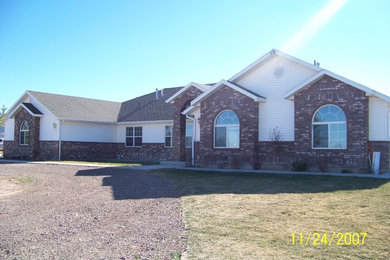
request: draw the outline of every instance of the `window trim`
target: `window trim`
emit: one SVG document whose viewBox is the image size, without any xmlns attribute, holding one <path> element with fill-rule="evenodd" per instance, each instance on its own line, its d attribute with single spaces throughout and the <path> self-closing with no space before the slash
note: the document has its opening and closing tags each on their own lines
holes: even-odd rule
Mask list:
<svg viewBox="0 0 390 260">
<path fill-rule="evenodd" d="M 172 148 L 173 146 L 173 125 L 165 125 L 164 130 L 165 130 L 164 133 L 164 147 L 168 148 Z M 169 127 L 172 129 L 170 131 L 171 135 L 169 136 L 166 135 L 166 128 Z M 170 145 L 171 146 L 167 146 L 166 143 L 166 138 L 169 137 L 171 138 Z"/>
<path fill-rule="evenodd" d="M 143 139 L 143 127 L 141 126 L 126 126 L 125 129 L 125 147 L 142 147 Z M 138 138 L 136 137 L 141 137 L 141 144 L 140 146 L 136 146 L 135 143 L 135 138 Z M 136 128 L 139 127 L 141 128 L 141 134 L 140 136 L 136 136 L 135 133 L 135 128 Z M 127 136 L 127 128 L 133 128 L 133 136 Z M 127 145 L 127 138 L 132 138 L 133 140 L 133 145 L 131 146 L 132 145 Z"/>
<path fill-rule="evenodd" d="M 29 124 L 27 120 L 25 120 L 20 124 L 19 131 L 19 145 L 26 146 L 30 145 L 29 144 L 29 135 L 30 129 Z M 22 128 L 24 124 L 25 123 L 27 124 L 27 128 L 29 129 L 26 130 L 22 130 Z M 23 143 L 21 142 L 22 138 L 22 132 L 24 132 L 24 136 L 23 140 L 27 142 Z M 27 132 L 27 136 L 26 138 L 26 134 Z"/>
<path fill-rule="evenodd" d="M 192 142 L 193 136 L 194 126 L 192 122 L 191 123 L 187 123 L 186 121 L 185 133 L 185 137 L 184 139 L 185 145 L 184 143 L 185 148 L 192 148 Z M 187 128 L 187 125 L 191 125 L 191 136 L 188 136 L 186 135 L 187 131 L 186 132 Z M 187 137 L 191 137 L 191 141 L 189 145 L 187 145 L 186 141 Z"/>
<path fill-rule="evenodd" d="M 342 109 L 338 106 L 334 104 L 327 104 L 318 108 L 315 112 L 312 117 L 311 124 L 311 145 L 313 150 L 347 150 L 348 148 L 348 138 L 347 119 L 344 110 Z M 344 114 L 346 120 L 342 122 L 338 121 L 322 122 L 314 122 L 315 115 L 316 115 L 319 110 L 327 106 L 334 106 L 341 110 Z M 331 148 L 330 145 L 331 138 L 330 137 L 330 127 L 331 125 L 335 125 L 338 124 L 345 124 L 346 129 L 345 138 L 345 147 L 343 148 Z M 314 147 L 314 125 L 327 125 L 328 127 L 328 147 Z"/>
<path fill-rule="evenodd" d="M 231 109 L 227 109 L 223 110 L 216 116 L 214 120 L 213 131 L 213 148 L 216 149 L 240 149 L 241 141 L 240 143 L 241 131 L 240 124 L 240 120 L 236 112 L 235 112 Z M 224 146 L 226 147 L 216 146 L 216 139 L 215 141 L 216 135 L 216 127 L 225 127 L 225 128 L 230 127 L 238 127 L 239 136 L 238 137 L 238 146 L 236 147 L 232 147 Z M 219 125 L 217 126 L 216 123 L 220 115 L 227 111 L 231 111 L 236 115 L 239 122 L 238 124 L 223 125 Z M 227 139 L 227 134 L 226 136 Z M 227 131 L 225 132 L 227 133 Z"/>
</svg>

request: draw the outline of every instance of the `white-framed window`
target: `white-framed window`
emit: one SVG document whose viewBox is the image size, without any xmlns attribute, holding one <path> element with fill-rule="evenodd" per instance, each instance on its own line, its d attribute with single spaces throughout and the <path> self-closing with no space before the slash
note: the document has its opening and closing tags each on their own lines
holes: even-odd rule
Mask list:
<svg viewBox="0 0 390 260">
<path fill-rule="evenodd" d="M 193 125 L 192 123 L 188 123 L 187 125 L 186 123 L 185 136 L 185 147 L 187 148 L 191 148 L 192 146 L 192 141 L 193 129 Z"/>
<path fill-rule="evenodd" d="M 165 147 L 172 147 L 173 137 L 173 129 L 172 125 L 167 125 L 169 126 L 165 126 Z"/>
<path fill-rule="evenodd" d="M 126 127 L 126 140 L 125 145 L 128 147 L 138 147 L 142 146 L 142 127 Z"/>
<path fill-rule="evenodd" d="M 313 117 L 312 124 L 312 145 L 313 149 L 346 149 L 347 145 L 347 139 L 346 118 L 345 113 L 338 106 L 334 105 L 325 105 L 317 110 Z"/>
<path fill-rule="evenodd" d="M 25 119 L 20 126 L 19 137 L 19 144 L 22 145 L 28 145 L 29 143 L 29 126 L 27 121 Z"/>
<path fill-rule="evenodd" d="M 235 112 L 231 110 L 225 110 L 219 114 L 216 118 L 214 126 L 214 148 L 239 148 L 240 140 L 239 142 L 240 136 L 240 127 L 239 120 Z"/>
</svg>

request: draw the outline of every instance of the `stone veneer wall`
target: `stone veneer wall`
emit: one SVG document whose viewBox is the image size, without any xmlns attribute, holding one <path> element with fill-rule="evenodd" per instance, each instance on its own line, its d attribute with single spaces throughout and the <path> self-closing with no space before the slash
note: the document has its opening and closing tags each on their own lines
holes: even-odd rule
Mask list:
<svg viewBox="0 0 390 260">
<path fill-rule="evenodd" d="M 15 115 L 14 132 L 14 141 L 4 141 L 4 158 L 13 159 L 39 159 L 39 139 L 40 121 L 40 117 L 34 117 L 22 107 L 19 112 Z M 21 124 L 25 119 L 28 123 L 29 127 L 29 145 L 19 145 L 19 131 Z"/>
<path fill-rule="evenodd" d="M 373 152 L 381 152 L 380 163 L 380 170 L 382 173 L 385 172 L 389 172 L 390 170 L 390 142 L 388 141 L 370 141 L 369 144 L 370 145 Z"/>
<path fill-rule="evenodd" d="M 223 86 L 206 99 L 201 102 L 200 131 L 200 138 L 199 151 L 197 156 L 196 165 L 203 167 L 205 166 L 222 168 L 226 167 L 239 168 L 251 168 L 256 156 L 255 152 L 258 141 L 258 111 L 259 105 L 250 98 L 226 86 Z M 219 113 L 225 110 L 233 110 L 237 115 L 240 122 L 240 148 L 214 148 L 214 122 Z"/>
<path fill-rule="evenodd" d="M 40 141 L 39 146 L 39 159 L 42 160 L 58 160 L 58 152 L 59 152 L 58 148 L 59 142 L 57 141 Z"/>
<path fill-rule="evenodd" d="M 177 96 L 173 103 L 174 109 L 174 122 L 173 137 L 174 155 L 174 159 L 177 160 L 183 161 L 186 159 L 185 144 L 185 139 L 186 117 L 181 114 L 185 105 L 203 93 L 203 92 L 198 89 L 194 87 L 190 87 L 178 97 Z"/>
<path fill-rule="evenodd" d="M 311 170 L 338 171 L 345 169 L 354 172 L 367 172 L 368 167 L 368 98 L 364 92 L 338 80 L 325 75 L 320 79 L 295 95 L 294 99 L 295 109 L 295 144 L 296 160 L 300 160 L 306 162 Z M 345 113 L 347 121 L 347 149 L 338 150 L 332 149 L 312 149 L 312 119 L 315 112 L 321 107 L 328 104 L 333 104 L 339 106 Z"/>
</svg>

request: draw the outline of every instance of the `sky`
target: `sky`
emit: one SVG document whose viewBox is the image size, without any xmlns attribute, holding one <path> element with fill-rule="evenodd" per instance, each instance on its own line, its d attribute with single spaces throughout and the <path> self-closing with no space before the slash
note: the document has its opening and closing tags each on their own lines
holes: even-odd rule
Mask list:
<svg viewBox="0 0 390 260">
<path fill-rule="evenodd" d="M 118 0 L 114 1 L 90 0 L 33 0 L 0 0 L 0 104 L 10 108 L 26 90 L 30 90 L 117 101 L 123 101 L 164 88 L 183 86 L 191 82 L 210 83 L 229 78 L 260 57 L 275 48 L 308 62 L 318 61 L 321 67 L 390 96 L 390 0 L 302 0 L 287 1 L 280 0 L 266 1 L 192 0 L 180 1 Z"/>
</svg>

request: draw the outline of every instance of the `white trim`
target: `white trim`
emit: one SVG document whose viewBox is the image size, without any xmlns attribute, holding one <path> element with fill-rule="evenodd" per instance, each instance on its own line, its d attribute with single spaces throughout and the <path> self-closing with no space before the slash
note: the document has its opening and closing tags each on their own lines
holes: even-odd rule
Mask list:
<svg viewBox="0 0 390 260">
<path fill-rule="evenodd" d="M 375 96 L 384 100 L 387 102 L 390 102 L 390 97 L 371 89 L 354 81 L 350 80 L 339 75 L 324 69 L 319 72 L 301 83 L 286 93 L 284 96 L 285 99 L 293 99 L 293 96 L 303 88 L 325 75 L 329 76 L 345 83 L 352 86 L 365 92 L 367 96 Z"/>
<path fill-rule="evenodd" d="M 143 133 L 144 135 L 143 127 L 141 126 L 129 126 L 125 128 L 125 138 L 124 142 L 125 146 L 126 147 L 141 148 L 143 143 Z M 127 136 L 127 128 L 131 128 L 129 127 L 133 128 L 133 136 Z M 136 127 L 141 128 L 141 136 L 136 136 L 135 133 L 135 128 L 138 128 Z M 138 138 L 141 137 L 141 144 L 140 146 L 136 146 L 135 143 L 135 138 Z M 127 145 L 127 140 L 126 140 L 128 137 L 133 139 L 133 146 Z"/>
<path fill-rule="evenodd" d="M 171 124 L 167 125 L 165 125 L 164 128 L 164 147 L 167 148 L 173 148 L 173 125 Z M 167 126 L 171 127 L 171 135 L 169 136 L 166 135 L 166 128 Z M 170 145 L 171 146 L 166 146 L 166 138 L 169 137 L 171 138 Z"/>
<path fill-rule="evenodd" d="M 185 115 L 190 112 L 196 107 L 191 105 L 189 107 L 182 112 L 180 113 L 183 115 Z"/>
<path fill-rule="evenodd" d="M 173 95 L 170 97 L 164 102 L 169 103 L 172 101 L 177 97 L 184 92 L 189 88 L 192 87 L 192 86 L 197 88 L 203 92 L 205 92 L 207 89 L 203 86 L 205 85 L 193 82 L 190 82 L 190 83 L 181 89 Z"/>
<path fill-rule="evenodd" d="M 43 117 L 43 115 L 41 114 L 36 114 L 32 113 L 22 102 L 11 112 L 13 113 L 8 114 L 10 115 L 6 117 L 8 118 L 12 118 L 16 112 L 20 109 L 18 108 L 22 107 L 31 115 L 35 117 Z"/>
<path fill-rule="evenodd" d="M 222 111 L 215 117 L 213 127 L 213 148 L 218 149 L 240 149 L 240 143 L 241 145 L 240 139 L 241 133 L 240 124 L 240 120 L 237 114 L 237 113 L 230 109 L 226 109 Z M 238 143 L 238 147 L 230 147 L 226 146 L 224 147 L 220 147 L 216 146 L 215 138 L 216 134 L 216 127 L 226 127 L 224 128 L 231 127 L 237 127 L 237 125 L 239 130 Z M 238 120 L 239 120 L 239 124 L 221 125 L 216 125 L 216 122 L 220 115 L 227 111 L 231 111 L 236 115 Z M 226 132 L 226 144 L 227 142 L 227 130 Z"/>
<path fill-rule="evenodd" d="M 245 74 L 249 72 L 259 65 L 264 62 L 268 59 L 275 56 L 276 55 L 283 57 L 289 60 L 309 68 L 318 71 L 322 70 L 320 68 L 309 63 L 292 56 L 278 50 L 274 49 L 272 49 L 272 50 L 261 57 L 254 62 L 249 65 L 229 79 L 229 81 L 234 81 L 240 78 Z"/>
<path fill-rule="evenodd" d="M 347 118 L 346 118 L 344 110 L 339 107 L 339 106 L 332 104 L 327 104 L 318 108 L 315 112 L 312 117 L 311 126 L 312 138 L 311 146 L 313 150 L 347 150 L 348 144 L 348 131 Z M 341 110 L 344 113 L 344 117 L 347 119 L 345 121 L 341 121 L 323 122 L 314 122 L 314 118 L 316 114 L 317 114 L 319 110 L 327 106 L 334 106 Z M 343 148 L 331 148 L 330 145 L 331 138 L 330 137 L 330 127 L 331 123 L 332 125 L 337 124 L 345 124 L 346 131 L 345 134 L 345 147 Z M 327 125 L 328 127 L 328 147 L 314 147 L 314 125 Z"/>
<path fill-rule="evenodd" d="M 29 141 L 30 133 L 30 126 L 27 120 L 23 120 L 19 127 L 19 145 L 26 146 L 27 146 L 31 143 Z M 27 124 L 28 129 L 26 130 L 22 130 L 22 127 L 24 123 L 25 121 Z M 21 143 L 22 137 L 21 139 L 22 133 L 23 131 L 24 135 L 23 141 L 26 141 L 26 143 Z M 26 137 L 26 133 L 28 133 L 27 139 Z"/>
<path fill-rule="evenodd" d="M 167 124 L 172 123 L 175 121 L 173 120 L 156 120 L 154 121 L 137 121 L 121 122 L 117 122 L 116 125 L 131 125 L 138 124 L 136 125 L 149 124 Z"/>
<path fill-rule="evenodd" d="M 78 119 L 66 118 L 58 118 L 58 120 L 61 120 L 69 122 L 78 122 L 95 123 L 102 124 L 115 125 L 118 123 L 114 122 L 101 121 L 89 120 Z"/>
<path fill-rule="evenodd" d="M 196 98 L 191 102 L 191 106 L 195 106 L 197 104 L 203 99 L 210 95 L 223 85 L 231 88 L 238 92 L 242 93 L 242 94 L 247 96 L 251 98 L 256 102 L 265 102 L 266 100 L 266 98 L 257 96 L 241 88 L 230 82 L 223 79 L 218 83 L 208 90 Z M 184 110 L 187 111 L 188 109 Z"/>
</svg>

